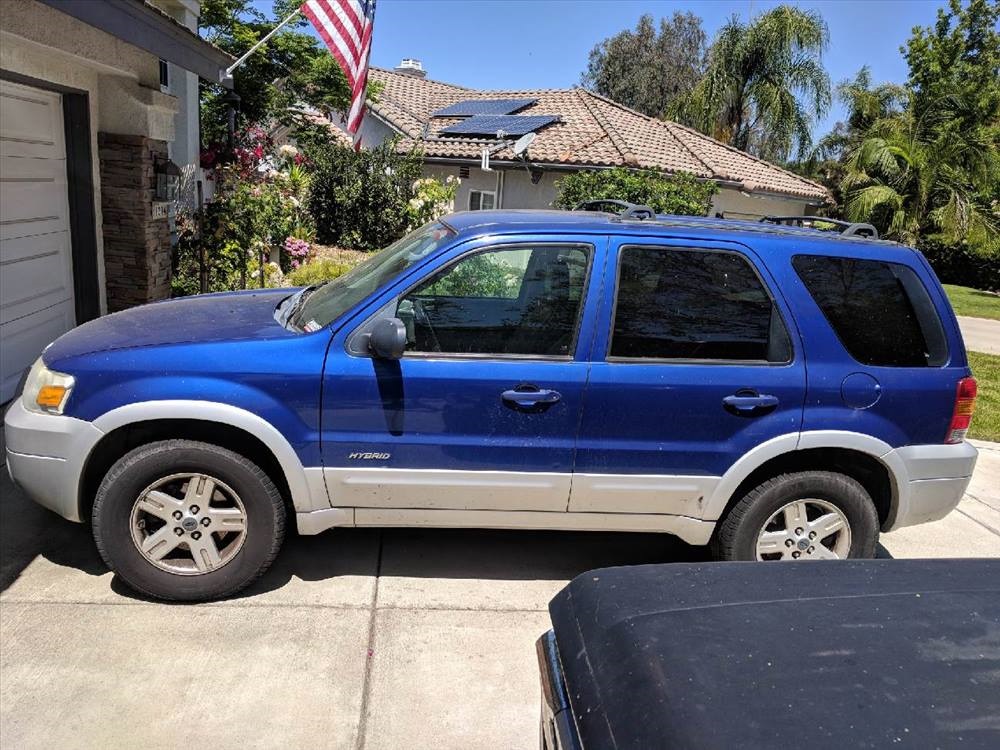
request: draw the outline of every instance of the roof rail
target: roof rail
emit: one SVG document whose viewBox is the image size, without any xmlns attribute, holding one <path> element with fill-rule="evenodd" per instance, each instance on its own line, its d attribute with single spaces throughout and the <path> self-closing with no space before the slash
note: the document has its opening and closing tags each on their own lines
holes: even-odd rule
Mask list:
<svg viewBox="0 0 1000 750">
<path fill-rule="evenodd" d="M 577 204 L 572 210 L 577 211 L 601 211 L 607 213 L 612 213 L 623 217 L 643 220 L 657 218 L 654 210 L 648 206 L 615 199 L 591 199 Z M 621 211 L 607 211 L 600 206 L 615 206 Z"/>
<path fill-rule="evenodd" d="M 851 236 L 874 239 L 879 239 L 878 231 L 873 225 L 866 223 L 855 223 L 829 218 L 814 216 L 765 216 L 759 220 L 763 223 L 809 228 L 813 228 L 819 223 L 834 225 L 842 236 Z"/>
</svg>

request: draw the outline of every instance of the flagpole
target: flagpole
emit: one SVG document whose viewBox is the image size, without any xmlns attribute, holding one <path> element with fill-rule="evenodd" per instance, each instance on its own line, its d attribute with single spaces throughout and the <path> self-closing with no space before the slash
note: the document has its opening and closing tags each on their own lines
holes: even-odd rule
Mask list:
<svg viewBox="0 0 1000 750">
<path fill-rule="evenodd" d="M 263 45 L 283 27 L 290 22 L 293 18 L 301 13 L 301 9 L 297 9 L 284 19 L 273 29 L 255 44 L 244 54 L 225 70 L 226 78 L 232 78 L 233 71 L 243 63 L 259 48 Z"/>
</svg>

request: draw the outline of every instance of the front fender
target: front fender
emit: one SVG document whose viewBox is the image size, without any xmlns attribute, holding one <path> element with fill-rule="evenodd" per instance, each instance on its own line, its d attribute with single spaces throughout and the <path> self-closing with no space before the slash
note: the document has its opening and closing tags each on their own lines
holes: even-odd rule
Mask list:
<svg viewBox="0 0 1000 750">
<path fill-rule="evenodd" d="M 297 511 L 317 510 L 330 507 L 320 467 L 306 469 L 288 440 L 271 423 L 254 413 L 225 403 L 197 400 L 155 400 L 130 403 L 110 410 L 92 421 L 93 425 L 105 434 L 124 426 L 141 422 L 174 419 L 187 419 L 225 424 L 245 431 L 255 436 L 272 452 L 282 469 Z"/>
</svg>

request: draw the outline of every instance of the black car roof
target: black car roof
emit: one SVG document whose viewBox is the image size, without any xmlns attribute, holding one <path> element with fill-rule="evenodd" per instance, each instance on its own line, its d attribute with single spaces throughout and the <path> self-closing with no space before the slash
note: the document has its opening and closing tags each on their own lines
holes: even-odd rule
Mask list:
<svg viewBox="0 0 1000 750">
<path fill-rule="evenodd" d="M 577 577 L 551 602 L 550 611 L 572 708 L 584 748 L 694 748 L 777 747 L 804 744 L 814 747 L 1000 747 L 1000 560 L 901 561 L 887 560 L 810 564 L 726 563 L 657 565 L 596 570 Z"/>
</svg>

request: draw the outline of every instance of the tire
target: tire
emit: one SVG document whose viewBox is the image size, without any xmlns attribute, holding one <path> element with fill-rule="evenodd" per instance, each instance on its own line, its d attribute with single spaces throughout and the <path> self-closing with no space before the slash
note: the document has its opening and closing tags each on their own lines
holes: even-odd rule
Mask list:
<svg viewBox="0 0 1000 750">
<path fill-rule="evenodd" d="M 839 473 L 820 471 L 807 471 L 776 476 L 754 488 L 729 509 L 717 529 L 712 544 L 714 556 L 722 560 L 797 560 L 874 557 L 879 534 L 879 522 L 874 502 L 862 485 L 852 478 Z M 806 510 L 806 522 L 802 521 L 802 510 Z"/>
<path fill-rule="evenodd" d="M 112 466 L 99 487 L 92 513 L 94 539 L 105 563 L 130 587 L 144 595 L 163 600 L 198 601 L 228 597 L 246 587 L 267 570 L 281 546 L 284 534 L 285 512 L 283 498 L 270 478 L 248 458 L 212 444 L 187 440 L 168 440 L 143 445 L 126 454 Z"/>
</svg>

